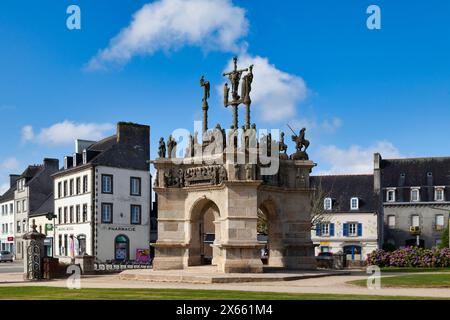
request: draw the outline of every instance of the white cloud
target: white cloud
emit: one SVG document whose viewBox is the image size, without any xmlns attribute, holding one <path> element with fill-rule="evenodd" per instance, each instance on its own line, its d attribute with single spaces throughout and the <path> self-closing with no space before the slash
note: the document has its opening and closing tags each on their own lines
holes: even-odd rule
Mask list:
<svg viewBox="0 0 450 320">
<path fill-rule="evenodd" d="M 104 123 L 77 123 L 66 120 L 62 122 L 54 124 L 47 128 L 42 128 L 38 134 L 35 134 L 33 128 L 30 126 L 26 126 L 22 128 L 22 140 L 25 142 L 32 142 L 40 144 L 59 145 L 65 145 L 73 143 L 75 139 L 79 139 L 98 140 L 104 137 L 110 131 L 114 128 L 114 124 Z"/>
<path fill-rule="evenodd" d="M 365 148 L 357 145 L 353 145 L 346 149 L 344 148 L 340 148 L 334 145 L 324 146 L 320 147 L 317 154 L 318 158 L 316 159 L 320 167 L 328 167 L 328 170 L 320 170 L 317 174 L 352 174 L 373 173 L 373 154 L 379 152 L 385 158 L 398 158 L 402 156 L 399 151 L 391 142 L 385 141 L 380 141 Z"/>
<path fill-rule="evenodd" d="M 10 188 L 10 184 L 8 183 L 2 183 L 4 184 L 0 184 L 0 195 L 2 195 Z"/>
<path fill-rule="evenodd" d="M 319 131 L 329 133 L 333 133 L 337 131 L 342 125 L 342 120 L 337 117 L 330 119 L 326 119 L 319 123 L 316 119 L 309 118 L 303 117 L 305 118 L 296 118 L 288 122 L 291 127 L 296 131 L 298 131 L 303 128 L 305 128 L 309 131 L 318 129 Z"/>
<path fill-rule="evenodd" d="M 14 157 L 9 157 L 0 163 L 0 170 L 4 171 L 17 170 L 19 167 L 19 161 Z"/>
<path fill-rule="evenodd" d="M 246 44 L 239 40 L 248 33 L 248 22 L 245 16 L 245 10 L 232 4 L 231 0 L 159 0 L 145 5 L 133 15 L 132 22 L 110 41 L 109 46 L 98 53 L 87 65 L 87 69 L 93 70 L 104 68 L 107 63 L 125 63 L 136 55 L 150 55 L 157 51 L 172 51 L 187 45 L 199 47 L 207 51 L 213 51 L 236 52 Z"/>
<path fill-rule="evenodd" d="M 251 96 L 253 109 L 262 121 L 273 123 L 289 119 L 296 115 L 296 106 L 306 98 L 307 90 L 305 81 L 300 77 L 282 71 L 278 69 L 266 58 L 258 56 L 252 56 L 246 53 L 240 55 L 238 62 L 239 67 L 247 67 L 252 64 L 254 65 L 253 72 L 254 76 Z M 233 63 L 231 59 L 224 71 L 230 71 L 233 67 Z M 220 92 L 224 92 L 221 87 Z"/>
<path fill-rule="evenodd" d="M 10 157 L 0 162 L 0 177 L 2 181 L 1 183 L 0 181 L 0 195 L 1 195 L 8 190 L 10 186 L 9 182 L 8 178 L 9 179 L 8 175 L 12 173 L 16 173 L 20 166 L 19 161 L 14 157 Z"/>
</svg>

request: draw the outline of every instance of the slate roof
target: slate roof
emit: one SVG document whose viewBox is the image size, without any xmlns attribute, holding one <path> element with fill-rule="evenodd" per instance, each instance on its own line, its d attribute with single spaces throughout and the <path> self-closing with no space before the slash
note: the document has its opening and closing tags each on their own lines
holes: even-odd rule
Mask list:
<svg viewBox="0 0 450 320">
<path fill-rule="evenodd" d="M 42 215 L 49 213 L 54 213 L 54 195 L 55 194 L 51 193 L 46 200 L 42 203 L 40 207 L 36 209 L 33 213 L 29 215 L 30 217 Z"/>
<path fill-rule="evenodd" d="M 119 137 L 119 128 L 117 134 L 98 141 L 86 149 L 88 153 L 88 163 L 69 168 L 65 170 L 63 169 L 56 173 L 55 176 L 83 169 L 93 165 L 97 165 L 128 169 L 143 170 L 148 171 L 149 167 L 148 160 L 150 160 L 149 143 L 149 132 L 150 128 L 148 126 L 133 124 L 122 124 L 122 127 L 126 126 L 122 132 L 122 136 Z"/>
<path fill-rule="evenodd" d="M 16 184 L 12 184 L 14 185 L 8 189 L 4 194 L 0 196 L 0 203 L 6 202 L 9 201 L 14 200 L 14 193 L 16 189 L 17 185 Z"/>
<path fill-rule="evenodd" d="M 446 186 L 445 193 L 445 198 L 450 200 L 450 157 L 429 157 L 427 158 L 416 158 L 394 159 L 382 159 L 380 164 L 381 172 L 381 185 L 383 189 L 393 187 L 397 188 L 398 195 L 397 196 L 397 201 L 409 201 L 411 187 L 421 187 L 420 192 L 421 201 L 434 201 L 434 186 Z"/>
<path fill-rule="evenodd" d="M 378 197 L 374 191 L 374 175 L 325 175 L 323 176 L 311 176 L 311 186 L 322 189 L 324 197 L 329 197 L 333 199 L 333 212 L 378 212 Z M 350 210 L 350 201 L 352 197 L 357 197 L 359 200 L 359 210 Z"/>
</svg>

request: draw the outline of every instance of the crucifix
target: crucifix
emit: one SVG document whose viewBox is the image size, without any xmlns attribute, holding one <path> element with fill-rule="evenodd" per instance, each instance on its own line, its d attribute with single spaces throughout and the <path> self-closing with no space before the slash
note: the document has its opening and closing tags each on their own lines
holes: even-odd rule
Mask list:
<svg viewBox="0 0 450 320">
<path fill-rule="evenodd" d="M 223 76 L 228 76 L 231 84 L 231 96 L 233 100 L 229 101 L 229 93 L 230 89 L 227 83 L 225 83 L 224 88 L 224 107 L 232 106 L 233 110 L 233 122 L 232 129 L 238 129 L 238 107 L 241 103 L 245 104 L 247 108 L 246 119 L 246 129 L 250 129 L 250 110 L 251 98 L 250 100 L 251 83 L 253 79 L 253 72 L 252 74 L 253 65 L 248 68 L 238 70 L 237 65 L 237 57 L 233 57 L 234 70 L 229 72 L 223 73 Z M 243 77 L 243 82 L 241 88 L 241 96 L 239 96 L 238 91 L 242 73 L 248 71 L 250 72 Z"/>
</svg>

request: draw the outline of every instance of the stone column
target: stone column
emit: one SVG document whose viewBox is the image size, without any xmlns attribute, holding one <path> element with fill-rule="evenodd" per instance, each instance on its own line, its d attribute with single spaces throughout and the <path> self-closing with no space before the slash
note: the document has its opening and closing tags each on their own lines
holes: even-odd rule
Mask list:
<svg viewBox="0 0 450 320">
<path fill-rule="evenodd" d="M 44 245 L 44 241 L 46 237 L 44 234 L 38 232 L 36 229 L 36 226 L 34 218 L 32 221 L 32 231 L 27 233 L 23 235 L 25 251 L 24 254 L 24 272 L 23 276 L 25 280 L 33 281 L 34 280 L 41 280 L 43 277 L 43 257 L 45 256 Z"/>
</svg>

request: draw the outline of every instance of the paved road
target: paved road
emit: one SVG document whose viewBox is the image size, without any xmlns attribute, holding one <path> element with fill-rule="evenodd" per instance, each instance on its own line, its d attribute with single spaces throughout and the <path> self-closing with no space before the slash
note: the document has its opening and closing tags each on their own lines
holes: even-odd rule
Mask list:
<svg viewBox="0 0 450 320">
<path fill-rule="evenodd" d="M 0 273 L 19 273 L 23 272 L 23 262 L 21 261 L 19 262 L 1 262 L 0 265 Z"/>
</svg>

